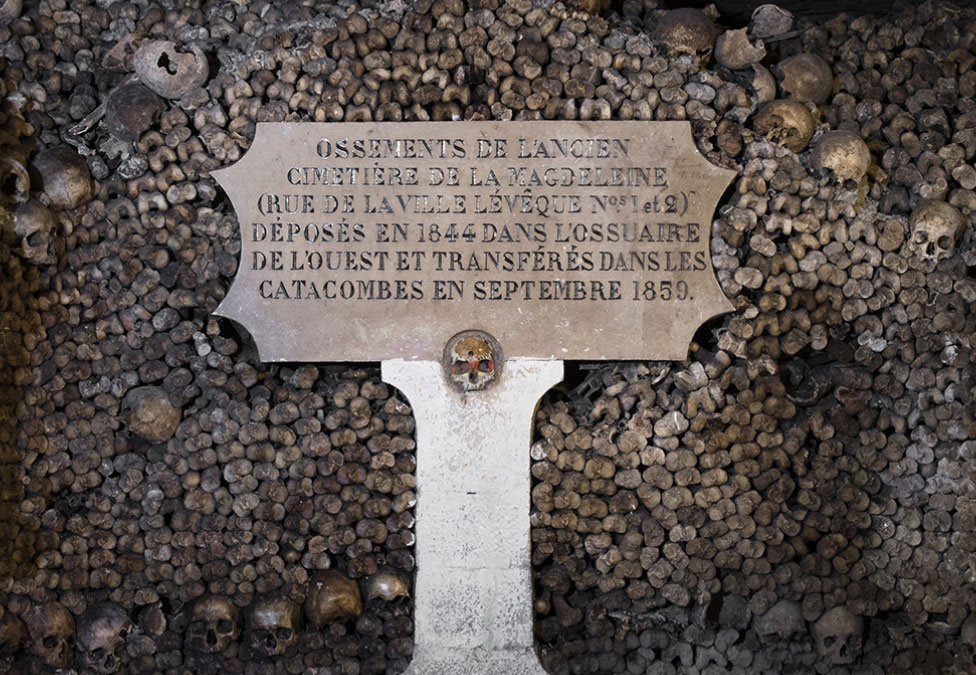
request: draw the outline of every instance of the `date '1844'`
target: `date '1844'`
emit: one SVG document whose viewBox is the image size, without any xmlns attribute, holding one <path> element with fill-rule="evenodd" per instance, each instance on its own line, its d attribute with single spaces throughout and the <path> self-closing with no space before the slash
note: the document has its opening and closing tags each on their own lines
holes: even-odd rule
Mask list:
<svg viewBox="0 0 976 675">
<path fill-rule="evenodd" d="M 709 249 L 712 213 L 734 173 L 708 163 L 696 150 L 687 122 L 441 122 L 392 124 L 259 124 L 252 146 L 241 162 L 213 174 L 232 200 L 240 222 L 242 250 L 237 277 L 217 313 L 240 323 L 252 333 L 264 361 L 365 361 L 385 359 L 437 359 L 445 337 L 469 328 L 486 328 L 508 347 L 510 356 L 568 359 L 682 359 L 699 324 L 732 308 L 715 280 Z"/>
</svg>

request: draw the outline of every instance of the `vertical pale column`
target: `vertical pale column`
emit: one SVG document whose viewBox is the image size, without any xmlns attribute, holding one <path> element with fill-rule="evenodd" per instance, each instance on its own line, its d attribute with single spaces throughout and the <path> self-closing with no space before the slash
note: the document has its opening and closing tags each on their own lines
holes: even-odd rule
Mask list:
<svg viewBox="0 0 976 675">
<path fill-rule="evenodd" d="M 545 675 L 534 649 L 530 543 L 530 474 L 529 453 L 535 409 L 540 396 L 563 379 L 563 362 L 528 359 L 509 359 L 499 380 L 489 390 L 461 393 L 447 385 L 440 362 L 392 360 L 382 362 L 382 379 L 400 389 L 408 398 L 416 419 L 417 465 L 415 624 L 415 652 L 407 675 Z"/>
</svg>

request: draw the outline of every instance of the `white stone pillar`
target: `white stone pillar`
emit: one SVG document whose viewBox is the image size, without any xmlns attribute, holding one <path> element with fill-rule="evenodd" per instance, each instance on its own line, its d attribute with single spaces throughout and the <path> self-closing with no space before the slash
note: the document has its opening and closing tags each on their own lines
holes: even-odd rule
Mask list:
<svg viewBox="0 0 976 675">
<path fill-rule="evenodd" d="M 530 539 L 530 447 L 536 404 L 544 393 L 563 379 L 563 361 L 512 359 L 506 361 L 502 375 L 488 390 L 460 393 L 447 384 L 440 362 L 394 360 L 382 362 L 382 379 L 403 391 L 415 414 L 417 447 L 416 559 L 414 656 L 406 675 L 545 675 L 534 648 Z"/>
</svg>

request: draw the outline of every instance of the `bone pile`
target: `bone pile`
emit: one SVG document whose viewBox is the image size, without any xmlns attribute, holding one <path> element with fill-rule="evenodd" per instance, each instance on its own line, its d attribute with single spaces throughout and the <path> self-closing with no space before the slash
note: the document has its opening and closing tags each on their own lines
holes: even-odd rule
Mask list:
<svg viewBox="0 0 976 675">
<path fill-rule="evenodd" d="M 976 145 L 976 13 L 946 2 L 900 3 L 884 17 L 845 15 L 817 24 L 765 4 L 745 27 L 730 26 L 713 8 L 668 10 L 654 0 L 549 2 L 482 0 L 297 2 L 0 0 L 0 672 L 380 674 L 404 671 L 413 651 L 411 614 L 415 448 L 410 403 L 381 381 L 377 367 L 262 365 L 246 335 L 210 317 L 236 274 L 240 249 L 236 216 L 208 173 L 237 161 L 249 147 L 257 122 L 588 119 L 689 120 L 702 153 L 739 174 L 713 226 L 712 251 L 719 282 L 737 310 L 701 328 L 686 362 L 584 364 L 540 406 L 532 455 L 532 546 L 540 659 L 551 673 L 972 673 L 976 667 L 976 414 L 974 404 Z"/>
</svg>

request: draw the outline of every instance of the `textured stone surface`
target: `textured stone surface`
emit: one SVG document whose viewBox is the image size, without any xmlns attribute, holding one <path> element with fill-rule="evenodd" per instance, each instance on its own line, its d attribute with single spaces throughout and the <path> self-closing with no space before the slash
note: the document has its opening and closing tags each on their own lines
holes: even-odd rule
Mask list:
<svg viewBox="0 0 976 675">
<path fill-rule="evenodd" d="M 438 361 L 383 361 L 382 378 L 404 392 L 413 408 L 417 424 L 417 574 L 415 592 L 415 652 L 408 674 L 417 675 L 448 673 L 479 675 L 545 674 L 534 651 L 531 569 L 529 553 L 529 448 L 535 407 L 540 396 L 563 378 L 563 362 L 510 358 L 500 379 L 485 391 L 461 393 L 449 386 Z"/>
</svg>

